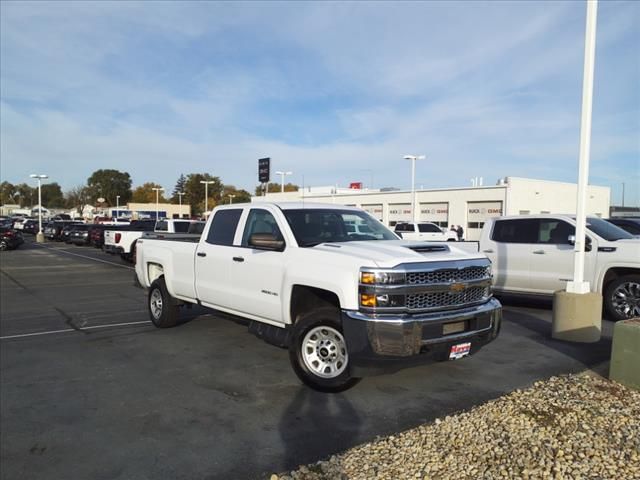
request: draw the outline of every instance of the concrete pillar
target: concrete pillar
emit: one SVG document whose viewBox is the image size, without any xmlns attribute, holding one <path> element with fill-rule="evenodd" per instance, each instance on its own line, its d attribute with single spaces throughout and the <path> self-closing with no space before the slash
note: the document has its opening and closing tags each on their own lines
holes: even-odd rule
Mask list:
<svg viewBox="0 0 640 480">
<path fill-rule="evenodd" d="M 599 341 L 601 336 L 602 295 L 595 293 L 577 294 L 564 291 L 558 291 L 554 293 L 553 304 L 552 338 L 560 340 L 585 343 L 591 343 Z"/>
<path fill-rule="evenodd" d="M 611 363 L 610 364 L 610 379 L 640 391 L 640 318 L 636 318 L 617 322 L 614 328 Z"/>
</svg>

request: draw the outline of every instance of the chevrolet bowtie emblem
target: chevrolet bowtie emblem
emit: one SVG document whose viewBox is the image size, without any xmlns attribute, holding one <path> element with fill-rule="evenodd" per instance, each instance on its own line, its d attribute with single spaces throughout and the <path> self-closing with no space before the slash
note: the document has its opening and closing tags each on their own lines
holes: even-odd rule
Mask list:
<svg viewBox="0 0 640 480">
<path fill-rule="evenodd" d="M 461 283 L 453 283 L 452 285 L 451 283 L 450 289 L 452 292 L 457 293 L 464 291 L 466 288 L 465 284 Z"/>
</svg>

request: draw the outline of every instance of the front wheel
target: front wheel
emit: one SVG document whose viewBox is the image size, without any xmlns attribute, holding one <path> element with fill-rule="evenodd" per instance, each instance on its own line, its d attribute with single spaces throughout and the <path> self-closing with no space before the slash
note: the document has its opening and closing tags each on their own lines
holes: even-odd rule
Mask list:
<svg viewBox="0 0 640 480">
<path fill-rule="evenodd" d="M 5 240 L 1 240 L 3 241 L 0 241 L 0 251 L 4 251 L 8 250 L 9 247 L 7 242 Z"/>
<path fill-rule="evenodd" d="M 294 371 L 303 383 L 316 390 L 326 392 L 340 392 L 352 387 L 358 382 L 358 378 L 351 377 L 350 370 L 348 347 L 344 338 L 339 318 L 339 311 L 332 307 L 323 307 L 302 316 L 295 323 L 289 351 L 291 363 Z"/>
<path fill-rule="evenodd" d="M 149 290 L 148 299 L 148 305 L 150 318 L 154 325 L 159 328 L 170 328 L 177 324 L 179 313 L 179 308 L 175 301 L 168 291 L 165 283 L 164 278 L 159 278 L 152 283 Z"/>
<path fill-rule="evenodd" d="M 615 321 L 637 317 L 640 317 L 640 275 L 627 275 L 617 278 L 609 283 L 605 289 L 604 296 L 604 305 L 607 313 L 611 320 Z"/>
</svg>

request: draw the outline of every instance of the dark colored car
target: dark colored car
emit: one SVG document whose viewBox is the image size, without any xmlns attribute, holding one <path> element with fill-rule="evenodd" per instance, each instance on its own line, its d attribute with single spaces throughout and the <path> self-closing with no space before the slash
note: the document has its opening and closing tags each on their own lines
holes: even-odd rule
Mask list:
<svg viewBox="0 0 640 480">
<path fill-rule="evenodd" d="M 634 218 L 625 217 L 609 218 L 607 221 L 623 229 L 631 234 L 636 236 L 640 236 L 640 218 L 632 217 Z"/>
<path fill-rule="evenodd" d="M 10 228 L 4 227 L 0 227 L 0 251 L 17 249 L 24 241 L 21 233 L 14 230 Z"/>
<path fill-rule="evenodd" d="M 28 219 L 30 220 L 26 220 L 23 224 L 23 233 L 36 234 L 38 233 L 39 225 L 38 221 L 36 220 Z"/>
<path fill-rule="evenodd" d="M 104 234 L 105 230 L 113 227 L 109 225 L 97 224 L 93 224 L 95 225 L 90 225 L 88 231 L 89 243 L 97 248 L 102 248 L 104 241 Z"/>
<path fill-rule="evenodd" d="M 65 242 L 66 243 L 71 243 L 71 239 L 70 236 L 72 229 L 76 228 L 79 225 L 84 225 L 84 224 L 77 222 L 67 222 L 65 226 L 63 228 L 60 235 L 60 240 Z"/>
<path fill-rule="evenodd" d="M 76 245 L 87 245 L 90 243 L 89 234 L 89 229 L 92 225 L 83 224 L 74 226 L 70 229 L 69 238 L 70 242 Z"/>
<path fill-rule="evenodd" d="M 63 229 L 71 222 L 65 221 L 54 221 L 48 223 L 44 229 L 44 234 L 47 239 L 52 240 L 60 241 Z"/>
</svg>

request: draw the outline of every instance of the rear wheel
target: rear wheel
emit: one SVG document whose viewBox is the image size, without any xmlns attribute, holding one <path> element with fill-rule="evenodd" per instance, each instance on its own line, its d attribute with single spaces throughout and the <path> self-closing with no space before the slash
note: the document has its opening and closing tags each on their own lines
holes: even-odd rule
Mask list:
<svg viewBox="0 0 640 480">
<path fill-rule="evenodd" d="M 307 385 L 316 390 L 326 392 L 337 392 L 345 390 L 355 385 L 360 379 L 351 377 L 349 359 L 348 348 L 342 332 L 338 311 L 333 307 L 323 307 L 299 317 L 295 324 L 289 351 L 291 364 L 296 375 Z"/>
<path fill-rule="evenodd" d="M 640 275 L 627 275 L 617 278 L 609 283 L 605 289 L 604 296 L 604 303 L 605 309 L 610 319 L 616 321 L 636 317 L 640 317 Z"/>
<path fill-rule="evenodd" d="M 152 283 L 148 295 L 148 305 L 150 318 L 154 325 L 159 328 L 167 328 L 175 326 L 177 324 L 179 313 L 179 307 L 176 302 L 167 290 L 164 278 L 159 278 Z"/>
</svg>

